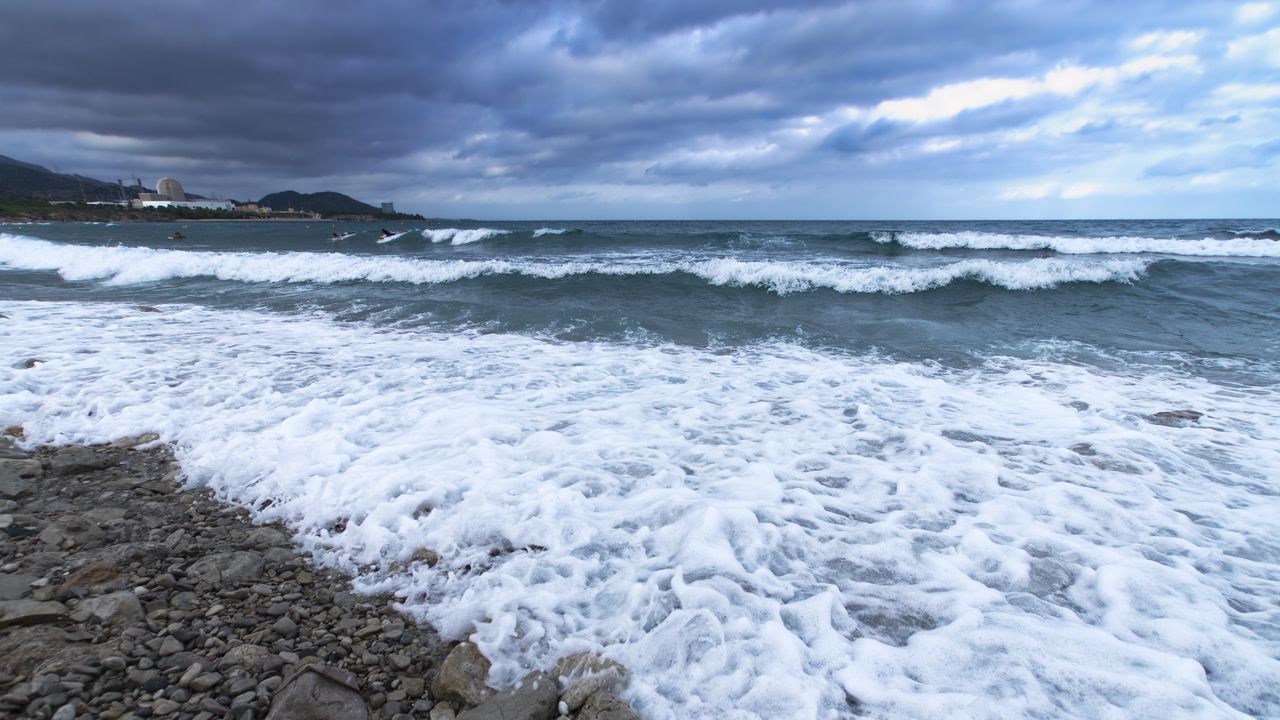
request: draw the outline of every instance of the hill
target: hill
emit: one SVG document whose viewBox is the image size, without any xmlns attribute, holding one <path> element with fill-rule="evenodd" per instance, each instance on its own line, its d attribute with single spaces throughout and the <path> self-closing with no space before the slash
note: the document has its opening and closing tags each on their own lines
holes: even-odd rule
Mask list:
<svg viewBox="0 0 1280 720">
<path fill-rule="evenodd" d="M 290 208 L 329 215 L 336 214 L 367 215 L 376 215 L 381 213 L 381 209 L 354 199 L 344 194 L 330 191 L 305 194 L 292 191 L 286 191 L 269 194 L 263 197 L 257 204 L 279 210 Z"/>
<path fill-rule="evenodd" d="M 42 166 L 23 162 L 0 154 L 0 197 L 30 197 L 50 200 L 95 201 L 113 201 L 119 199 L 119 189 L 116 184 L 82 176 L 56 173 Z"/>
</svg>

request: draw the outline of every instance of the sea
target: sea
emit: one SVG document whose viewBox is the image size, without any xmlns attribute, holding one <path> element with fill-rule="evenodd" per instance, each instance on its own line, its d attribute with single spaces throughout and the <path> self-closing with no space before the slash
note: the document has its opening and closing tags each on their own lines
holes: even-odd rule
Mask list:
<svg viewBox="0 0 1280 720">
<path fill-rule="evenodd" d="M 28 443 L 93 443 L 153 431 L 174 447 L 187 482 L 288 526 L 320 562 L 356 573 L 360 591 L 394 593 L 403 609 L 453 639 L 472 639 L 492 662 L 491 685 L 506 686 L 570 653 L 597 652 L 629 669 L 625 697 L 644 718 L 1280 718 L 1280 220 L 964 222 L 457 222 L 404 223 L 248 222 L 0 225 L 0 423 L 22 425 Z M 379 243 L 381 226 L 404 235 Z"/>
</svg>

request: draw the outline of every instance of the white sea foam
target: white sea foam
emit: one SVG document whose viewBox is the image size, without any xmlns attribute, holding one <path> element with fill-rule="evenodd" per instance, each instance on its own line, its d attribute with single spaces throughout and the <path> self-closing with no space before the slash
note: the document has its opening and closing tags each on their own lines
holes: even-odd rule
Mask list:
<svg viewBox="0 0 1280 720">
<path fill-rule="evenodd" d="M 1065 254 L 1124 254 L 1145 253 L 1209 257 L 1280 257 L 1280 241 L 1264 238 L 1241 238 L 1223 239 L 1205 238 L 1200 240 L 1133 237 L 1065 237 L 964 231 L 951 233 L 890 232 L 873 232 L 871 238 L 880 243 L 896 242 L 904 246 L 917 249 L 944 249 L 953 248 L 1031 250 L 1050 250 Z"/>
<path fill-rule="evenodd" d="M 460 245 L 473 243 L 493 237 L 509 234 L 511 232 L 506 230 L 487 228 L 466 229 L 450 228 L 441 229 L 424 229 L 421 234 L 433 243 L 448 242 L 453 245 Z"/>
<path fill-rule="evenodd" d="M 932 266 L 865 266 L 819 261 L 751 261 L 722 258 L 682 261 L 638 258 L 580 261 L 483 260 L 430 260 L 395 257 L 303 252 L 277 253 L 207 252 L 129 247 L 107 247 L 62 244 L 0 233 L 0 265 L 21 269 L 58 271 L 67 280 L 103 280 L 114 285 L 203 276 L 242 282 L 346 282 L 358 280 L 428 284 L 452 282 L 489 275 L 520 275 L 550 279 L 589 274 L 617 276 L 660 275 L 686 272 L 716 286 L 761 287 L 780 294 L 828 289 L 843 293 L 909 293 L 938 288 L 960 280 L 973 280 L 1016 290 L 1047 288 L 1070 282 L 1131 282 L 1139 278 L 1147 263 L 1139 260 L 1085 261 L 1043 258 L 1023 261 L 963 260 Z"/>
<path fill-rule="evenodd" d="M 558 235 L 566 233 L 568 229 L 562 228 L 556 228 L 545 227 L 537 229 L 533 232 L 532 237 L 537 238 L 546 235 Z"/>
<path fill-rule="evenodd" d="M 494 663 L 491 681 L 506 685 L 565 651 L 596 650 L 630 667 L 629 699 L 650 718 L 824 718 L 862 715 L 899 718 L 1112 717 L 1220 718 L 1280 715 L 1274 680 L 1280 676 L 1280 485 L 1280 388 L 1223 387 L 1172 371 L 1099 371 L 1079 364 L 997 358 L 967 371 L 770 344 L 728 353 L 686 347 L 555 343 L 517 335 L 378 330 L 324 320 L 168 306 L 153 314 L 115 305 L 0 302 L 0 365 L 18 369 L 37 347 L 44 364 L 0 373 L 0 423 L 23 423 L 32 442 L 94 442 L 153 429 L 174 444 L 191 481 L 290 525 L 321 561 L 363 571 L 361 588 L 400 592 L 408 607 L 455 639 L 470 635 Z M 1192 427 L 1155 426 L 1142 415 L 1181 407 L 1207 413 Z M 439 565 L 389 570 L 424 545 L 442 553 Z M 1092 456 L 1070 450 L 1088 442 Z"/>
</svg>

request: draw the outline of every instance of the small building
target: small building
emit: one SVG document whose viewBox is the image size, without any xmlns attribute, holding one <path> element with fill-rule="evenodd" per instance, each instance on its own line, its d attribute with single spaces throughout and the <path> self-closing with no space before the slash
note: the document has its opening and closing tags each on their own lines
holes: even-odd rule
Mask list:
<svg viewBox="0 0 1280 720">
<path fill-rule="evenodd" d="M 396 213 L 393 202 L 382 202 L 381 205 L 381 212 L 384 214 L 394 214 Z"/>
</svg>

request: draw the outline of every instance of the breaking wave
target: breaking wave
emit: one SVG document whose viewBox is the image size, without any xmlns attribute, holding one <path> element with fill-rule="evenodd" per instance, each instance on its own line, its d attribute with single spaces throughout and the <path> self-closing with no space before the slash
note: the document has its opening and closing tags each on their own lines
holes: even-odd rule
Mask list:
<svg viewBox="0 0 1280 720">
<path fill-rule="evenodd" d="M 752 261 L 723 258 L 692 260 L 664 260 L 640 257 L 613 261 L 439 260 L 308 252 L 262 253 L 238 252 L 203 252 L 135 247 L 110 247 L 69 245 L 0 233 L 0 264 L 16 269 L 55 271 L 69 281 L 99 280 L 118 285 L 197 277 L 252 283 L 279 282 L 336 283 L 358 281 L 439 284 L 496 275 L 557 279 L 581 275 L 656 276 L 686 273 L 715 286 L 758 287 L 781 295 L 825 289 L 843 293 L 901 294 L 928 291 L 965 279 L 1013 290 L 1044 289 L 1071 282 L 1134 282 L 1144 273 L 1150 261 L 1132 259 L 1085 261 L 1045 258 L 1017 261 L 970 259 L 929 266 L 869 266 L 826 261 Z"/>
<path fill-rule="evenodd" d="M 871 239 L 882 244 L 894 243 L 908 248 L 926 250 L 954 249 L 959 248 L 985 250 L 1050 250 L 1063 254 L 1124 254 L 1147 253 L 1209 257 L 1280 257 L 1280 244 L 1268 233 L 1243 233 L 1238 237 L 1230 239 L 1205 238 L 1200 240 L 1147 238 L 1123 236 L 1107 237 L 1064 237 L 963 231 L 950 233 L 894 232 L 872 232 Z"/>
<path fill-rule="evenodd" d="M 493 237 L 510 234 L 508 230 L 485 228 L 467 229 L 449 228 L 441 229 L 424 229 L 421 233 L 424 237 L 434 243 L 448 242 L 453 245 L 461 245 L 473 243 Z"/>
</svg>

